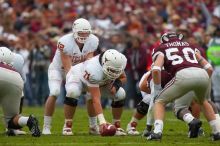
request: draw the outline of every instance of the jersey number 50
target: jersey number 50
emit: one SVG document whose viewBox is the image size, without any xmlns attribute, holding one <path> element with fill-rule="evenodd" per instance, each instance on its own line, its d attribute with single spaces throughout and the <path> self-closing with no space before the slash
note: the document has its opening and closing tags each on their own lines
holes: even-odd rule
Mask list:
<svg viewBox="0 0 220 146">
<path fill-rule="evenodd" d="M 184 58 L 183 57 L 176 54 L 175 53 L 179 52 L 178 48 L 170 48 L 166 50 L 165 50 L 167 58 L 172 61 L 172 65 L 174 65 L 181 64 L 184 60 L 182 59 L 186 58 L 184 59 L 189 62 L 192 63 L 198 63 L 197 59 L 196 59 L 194 50 L 193 49 L 189 47 L 186 47 L 182 49 L 182 53 L 184 54 Z M 189 57 L 192 56 L 192 58 Z"/>
</svg>

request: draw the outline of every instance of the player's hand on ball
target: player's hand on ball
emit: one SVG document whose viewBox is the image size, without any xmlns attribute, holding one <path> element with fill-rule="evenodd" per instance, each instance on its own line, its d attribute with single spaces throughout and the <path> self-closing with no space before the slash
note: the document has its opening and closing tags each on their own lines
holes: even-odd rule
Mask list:
<svg viewBox="0 0 220 146">
<path fill-rule="evenodd" d="M 100 135 L 103 136 L 114 136 L 116 132 L 116 127 L 113 125 L 109 123 L 103 123 L 105 124 L 101 124 L 99 127 L 100 131 Z"/>
</svg>

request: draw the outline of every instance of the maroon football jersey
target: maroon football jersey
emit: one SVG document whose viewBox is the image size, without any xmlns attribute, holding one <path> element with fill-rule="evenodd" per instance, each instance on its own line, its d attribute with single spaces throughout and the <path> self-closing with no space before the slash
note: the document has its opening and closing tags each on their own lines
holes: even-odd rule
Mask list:
<svg viewBox="0 0 220 146">
<path fill-rule="evenodd" d="M 163 43 L 156 48 L 154 50 L 152 54 L 153 60 L 154 62 L 155 60 L 157 55 L 161 53 L 164 54 L 164 66 L 165 70 L 171 74 L 173 77 L 176 73 L 176 72 L 182 69 L 190 67 L 196 67 L 201 68 L 200 65 L 199 65 L 195 55 L 195 49 L 197 48 L 185 41 L 181 41 L 178 39 L 173 39 L 166 43 Z"/>
<path fill-rule="evenodd" d="M 162 70 L 161 73 L 161 87 L 164 88 L 167 83 L 172 79 L 172 75 L 166 71 L 164 70 Z M 149 85 L 152 78 L 152 74 L 149 75 L 151 76 L 149 76 L 147 81 L 148 83 Z"/>
</svg>

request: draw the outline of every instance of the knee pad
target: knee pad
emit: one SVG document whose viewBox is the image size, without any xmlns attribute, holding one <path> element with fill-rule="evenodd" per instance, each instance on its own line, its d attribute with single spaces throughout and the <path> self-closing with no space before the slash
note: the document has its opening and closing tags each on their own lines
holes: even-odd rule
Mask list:
<svg viewBox="0 0 220 146">
<path fill-rule="evenodd" d="M 124 106 L 125 102 L 125 100 L 121 100 L 119 101 L 112 101 L 111 105 L 113 109 L 114 108 L 119 108 Z"/>
<path fill-rule="evenodd" d="M 143 115 L 146 115 L 148 111 L 149 107 L 149 104 L 144 103 L 146 102 L 141 101 L 137 106 L 137 112 Z"/>
<path fill-rule="evenodd" d="M 76 99 L 81 95 L 81 91 L 78 87 L 74 86 L 68 86 L 67 84 L 66 89 L 66 95 L 67 97 L 76 98 Z"/>
<path fill-rule="evenodd" d="M 117 101 L 124 100 L 126 96 L 126 92 L 125 91 L 121 86 L 116 93 L 115 95 L 115 99 L 113 100 Z"/>
<path fill-rule="evenodd" d="M 77 106 L 78 102 L 78 100 L 74 98 L 66 97 L 65 96 L 64 103 L 65 104 L 73 107 Z"/>
<path fill-rule="evenodd" d="M 8 129 L 21 129 L 22 127 L 18 125 L 14 124 L 13 120 L 14 118 L 15 117 L 11 118 L 8 122 Z"/>
<path fill-rule="evenodd" d="M 182 120 L 183 120 L 181 116 L 180 117 L 180 113 L 182 109 L 178 109 L 180 110 L 175 111 L 177 110 L 174 110 L 174 113 L 177 119 Z"/>
</svg>

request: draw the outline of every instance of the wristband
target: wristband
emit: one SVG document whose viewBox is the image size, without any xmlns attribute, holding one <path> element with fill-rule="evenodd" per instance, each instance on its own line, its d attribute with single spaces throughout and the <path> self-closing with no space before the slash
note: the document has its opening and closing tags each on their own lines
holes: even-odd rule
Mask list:
<svg viewBox="0 0 220 146">
<path fill-rule="evenodd" d="M 202 68 L 206 70 L 211 67 L 212 67 L 211 64 L 208 63 Z"/>
<path fill-rule="evenodd" d="M 161 67 L 157 66 L 153 66 L 152 70 L 160 70 L 161 72 Z"/>
</svg>

